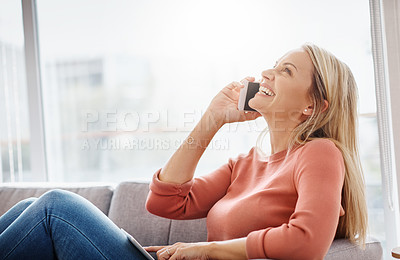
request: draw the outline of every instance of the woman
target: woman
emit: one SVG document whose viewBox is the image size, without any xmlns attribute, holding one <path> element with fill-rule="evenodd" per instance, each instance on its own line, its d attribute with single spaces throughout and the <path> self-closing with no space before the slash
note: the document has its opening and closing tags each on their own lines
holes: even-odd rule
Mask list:
<svg viewBox="0 0 400 260">
<path fill-rule="evenodd" d="M 349 68 L 328 52 L 314 45 L 306 44 L 300 49 L 289 52 L 279 60 L 273 69 L 263 71 L 260 91 L 248 104 L 258 112 L 246 113 L 236 110 L 241 84 L 235 82 L 227 86 L 214 98 L 202 119 L 182 146 L 174 154 L 162 170 L 156 173 L 150 186 L 151 191 L 148 197 L 147 209 L 154 214 L 170 218 L 185 219 L 207 217 L 208 240 L 213 242 L 194 244 L 179 244 L 163 247 L 148 247 L 148 251 L 157 251 L 158 259 L 244 259 L 251 258 L 298 259 L 323 259 L 335 237 L 344 237 L 363 245 L 366 235 L 367 217 L 363 178 L 358 154 L 356 133 L 357 103 L 356 84 Z M 226 123 L 256 119 L 260 115 L 268 122 L 272 155 L 267 158 L 262 156 L 257 148 L 251 150 L 249 154 L 240 156 L 209 175 L 192 180 L 195 168 L 206 147 L 198 144 L 208 144 L 220 127 Z M 254 81 L 254 77 L 247 80 Z"/>
<path fill-rule="evenodd" d="M 244 113 L 237 110 L 238 94 L 242 85 L 235 82 L 224 88 L 213 100 L 203 117 L 184 143 L 175 153 L 163 169 L 156 173 L 150 186 L 151 191 L 146 205 L 149 212 L 170 218 L 187 219 L 207 216 L 208 242 L 198 243 L 180 243 L 170 246 L 147 247 L 147 251 L 157 251 L 158 259 L 244 259 L 251 258 L 302 259 L 323 259 L 334 237 L 345 237 L 356 243 L 364 244 L 367 220 L 363 181 L 356 143 L 356 87 L 352 74 L 346 65 L 324 50 L 312 45 L 304 45 L 301 49 L 292 51 L 280 59 L 274 68 L 263 72 L 260 91 L 249 103 L 257 112 Z M 39 199 L 25 200 L 17 204 L 0 218 L 0 259 L 142 259 L 139 252 L 131 245 L 123 232 L 94 206 L 80 196 L 67 192 L 55 190 L 42 195 Z M 252 120 L 262 115 L 268 124 L 271 144 L 271 156 L 265 157 L 257 147 L 253 149 L 246 155 L 241 155 L 209 175 L 193 179 L 194 171 L 199 160 L 207 145 L 223 124 L 239 121 Z"/>
</svg>

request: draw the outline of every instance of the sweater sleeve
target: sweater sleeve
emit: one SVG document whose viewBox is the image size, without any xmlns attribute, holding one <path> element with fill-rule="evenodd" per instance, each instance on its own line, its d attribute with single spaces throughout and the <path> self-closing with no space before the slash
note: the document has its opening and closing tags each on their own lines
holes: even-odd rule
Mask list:
<svg viewBox="0 0 400 260">
<path fill-rule="evenodd" d="M 298 198 L 294 212 L 290 217 L 289 221 L 280 226 L 252 232 L 247 236 L 246 245 L 247 254 L 249 259 L 260 258 L 287 259 L 323 259 L 329 248 L 334 238 L 338 223 L 339 217 L 343 211 L 341 204 L 341 193 L 343 185 L 345 171 L 343 157 L 339 149 L 330 141 L 326 139 L 321 139 L 307 143 L 299 154 L 293 174 L 294 185 L 298 194 Z"/>
<path fill-rule="evenodd" d="M 213 172 L 207 175 L 196 178 L 183 184 L 174 184 L 160 181 L 158 177 L 161 170 L 159 170 L 154 174 L 152 182 L 150 184 L 150 191 L 147 198 L 146 205 L 146 209 L 151 213 L 163 217 L 174 219 L 193 219 L 206 217 L 208 212 L 215 203 L 225 195 L 231 182 L 231 174 L 234 160 L 230 159 L 229 162 Z"/>
</svg>

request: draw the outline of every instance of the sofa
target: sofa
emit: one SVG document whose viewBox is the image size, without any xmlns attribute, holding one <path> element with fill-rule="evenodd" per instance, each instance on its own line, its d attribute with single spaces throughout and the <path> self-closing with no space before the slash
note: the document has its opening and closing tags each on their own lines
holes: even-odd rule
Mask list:
<svg viewBox="0 0 400 260">
<path fill-rule="evenodd" d="M 71 191 L 84 197 L 90 201 L 95 205 L 115 223 L 132 235 L 144 246 L 153 245 L 164 245 L 173 244 L 177 242 L 193 242 L 206 241 L 207 237 L 206 224 L 205 219 L 191 220 L 171 220 L 155 216 L 147 212 L 145 208 L 145 203 L 149 188 L 148 183 L 138 182 L 123 182 L 116 185 L 94 184 L 88 184 L 82 183 L 78 184 L 26 183 L 14 183 L 4 184 L 0 186 L 0 216 L 20 200 L 31 197 L 37 197 L 49 190 L 54 188 L 58 188 Z M 342 260 L 346 259 L 359 260 L 379 260 L 383 259 L 382 247 L 380 242 L 373 238 L 369 237 L 366 246 L 365 251 L 343 239 L 334 240 L 325 258 L 327 260 Z"/>
</svg>

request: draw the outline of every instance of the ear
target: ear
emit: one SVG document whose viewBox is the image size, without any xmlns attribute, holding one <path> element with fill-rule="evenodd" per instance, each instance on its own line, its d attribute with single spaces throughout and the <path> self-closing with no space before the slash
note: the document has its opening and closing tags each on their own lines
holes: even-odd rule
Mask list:
<svg viewBox="0 0 400 260">
<path fill-rule="evenodd" d="M 310 116 L 312 115 L 313 111 L 313 106 L 311 105 L 309 106 L 305 109 L 303 111 L 303 115 Z M 329 105 L 328 101 L 326 100 L 324 100 L 324 106 L 321 112 L 325 112 L 328 109 Z"/>
<path fill-rule="evenodd" d="M 329 104 L 327 100 L 324 100 L 324 107 L 321 112 L 325 112 L 327 110 L 329 106 Z"/>
</svg>

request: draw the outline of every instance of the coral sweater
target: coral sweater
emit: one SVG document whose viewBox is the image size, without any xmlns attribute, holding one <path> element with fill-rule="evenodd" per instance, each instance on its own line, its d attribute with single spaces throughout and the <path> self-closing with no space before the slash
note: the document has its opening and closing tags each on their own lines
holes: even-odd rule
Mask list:
<svg viewBox="0 0 400 260">
<path fill-rule="evenodd" d="M 287 151 L 282 151 L 267 157 L 263 156 L 254 148 L 246 155 L 241 155 L 208 175 L 196 178 L 186 183 L 180 185 L 162 182 L 158 178 L 159 171 L 155 174 L 150 186 L 150 192 L 147 199 L 146 207 L 149 212 L 161 216 L 174 219 L 191 219 L 207 217 L 208 241 L 218 241 L 246 237 L 246 251 L 249 259 L 262 258 L 287 259 L 323 259 L 333 241 L 337 228 L 339 217 L 344 215 L 344 211 L 341 205 L 341 193 L 344 180 L 345 169 L 342 154 L 332 141 L 325 139 L 317 139 L 298 147 L 286 156 Z"/>
</svg>

